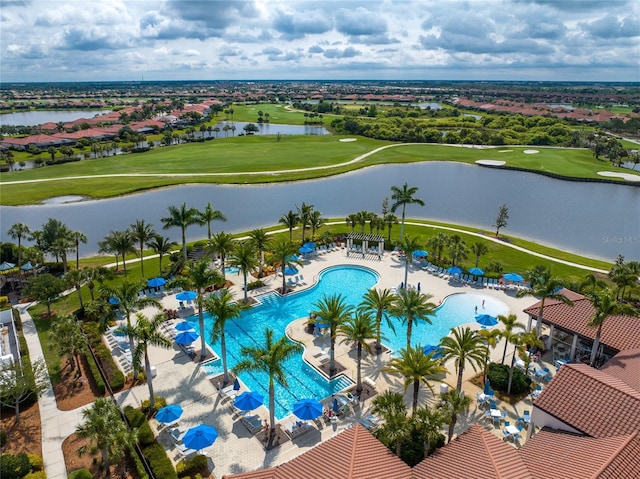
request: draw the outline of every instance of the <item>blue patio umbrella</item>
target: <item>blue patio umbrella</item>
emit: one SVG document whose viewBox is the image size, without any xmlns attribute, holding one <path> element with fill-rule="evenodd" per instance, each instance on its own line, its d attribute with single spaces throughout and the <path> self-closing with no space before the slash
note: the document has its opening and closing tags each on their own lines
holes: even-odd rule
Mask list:
<svg viewBox="0 0 640 479">
<path fill-rule="evenodd" d="M 452 266 L 447 269 L 447 272 L 450 274 L 458 274 L 462 273 L 462 269 L 457 266 Z"/>
<path fill-rule="evenodd" d="M 257 393 L 250 391 L 245 391 L 235 398 L 234 402 L 234 406 L 239 409 L 245 411 L 249 411 L 255 409 L 259 407 L 263 404 L 264 400 L 263 396 Z"/>
<path fill-rule="evenodd" d="M 299 259 L 298 255 L 294 255 L 296 254 L 286 257 L 287 261 L 298 261 Z"/>
<path fill-rule="evenodd" d="M 218 434 L 215 428 L 209 425 L 201 424 L 188 430 L 183 437 L 183 443 L 188 448 L 196 450 L 200 450 L 210 446 L 214 443 L 218 436 Z"/>
<path fill-rule="evenodd" d="M 298 273 L 298 269 L 297 268 L 289 266 L 284 269 L 284 274 L 287 275 L 293 275 Z"/>
<path fill-rule="evenodd" d="M 7 271 L 13 269 L 15 266 L 15 264 L 4 261 L 1 265 L 0 263 L 0 271 Z"/>
<path fill-rule="evenodd" d="M 417 250 L 413 252 L 413 256 L 417 258 L 423 258 L 428 256 L 428 252 L 424 250 Z"/>
<path fill-rule="evenodd" d="M 332 404 L 332 411 L 337 414 L 338 414 L 339 410 L 340 410 L 340 406 L 337 398 L 334 398 Z"/>
<path fill-rule="evenodd" d="M 480 275 L 484 275 L 484 270 L 483 270 L 480 268 L 474 267 L 469 269 L 469 273 L 473 275 L 479 276 Z"/>
<path fill-rule="evenodd" d="M 299 248 L 298 251 L 301 254 L 307 254 L 312 252 L 313 250 L 314 249 L 304 246 L 303 246 Z"/>
<path fill-rule="evenodd" d="M 117 305 L 121 303 L 120 302 L 119 299 L 114 297 L 110 297 L 108 300 L 109 303 L 113 305 Z"/>
<path fill-rule="evenodd" d="M 303 420 L 312 420 L 316 418 L 322 414 L 323 410 L 322 404 L 315 399 L 311 398 L 312 399 L 303 399 L 296 402 L 293 407 L 293 413 L 299 418 Z"/>
<path fill-rule="evenodd" d="M 517 282 L 521 282 L 525 279 L 522 276 L 516 273 L 508 273 L 503 276 L 503 278 L 507 281 Z"/>
<path fill-rule="evenodd" d="M 189 331 L 194 329 L 192 325 L 192 324 L 187 321 L 182 321 L 175 326 L 175 329 L 179 331 Z"/>
<path fill-rule="evenodd" d="M 28 262 L 24 264 L 21 266 L 21 270 L 25 271 L 29 271 L 33 270 L 34 266 L 33 265 L 29 260 Z"/>
<path fill-rule="evenodd" d="M 153 288 L 164 286 L 167 282 L 164 278 L 160 277 L 156 277 L 147 281 L 147 286 L 150 287 L 155 287 Z"/>
<path fill-rule="evenodd" d="M 238 378 L 235 378 L 233 386 L 233 390 L 238 391 L 240 388 L 241 387 Z"/>
<path fill-rule="evenodd" d="M 303 244 L 303 247 L 306 247 L 311 249 L 312 250 L 316 248 L 316 243 L 312 242 L 307 242 Z"/>
<path fill-rule="evenodd" d="M 440 346 L 432 345 L 426 345 L 424 348 L 424 354 L 427 355 L 431 355 L 433 359 L 439 359 L 443 357 L 444 353 L 441 347 Z"/>
<path fill-rule="evenodd" d="M 490 396 L 494 394 L 494 392 L 491 388 L 490 381 L 488 378 L 484 385 L 484 394 Z"/>
<path fill-rule="evenodd" d="M 190 344 L 197 340 L 200 336 L 194 331 L 184 331 L 176 335 L 175 340 L 176 344 L 186 345 Z"/>
<path fill-rule="evenodd" d="M 183 412 L 183 408 L 179 405 L 175 404 L 172 404 L 159 409 L 155 416 L 156 420 L 162 423 L 169 424 L 174 422 L 178 420 L 181 416 Z"/>
<path fill-rule="evenodd" d="M 197 297 L 197 293 L 193 291 L 182 291 L 176 295 L 176 299 L 180 300 L 181 301 L 189 301 L 193 300 Z"/>
<path fill-rule="evenodd" d="M 486 314 L 482 314 L 477 316 L 476 317 L 476 322 L 484 326 L 494 326 L 498 324 L 498 321 L 496 317 Z"/>
</svg>

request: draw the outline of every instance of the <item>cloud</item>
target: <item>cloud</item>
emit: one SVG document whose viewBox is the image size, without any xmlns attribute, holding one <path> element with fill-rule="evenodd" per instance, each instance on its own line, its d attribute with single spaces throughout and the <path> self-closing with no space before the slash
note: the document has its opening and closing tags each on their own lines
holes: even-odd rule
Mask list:
<svg viewBox="0 0 640 479">
<path fill-rule="evenodd" d="M 341 8 L 336 12 L 336 30 L 348 36 L 358 37 L 359 36 L 378 36 L 387 33 L 387 22 L 381 17 L 380 12 L 373 12 L 363 8 L 358 8 L 354 10 Z"/>
<path fill-rule="evenodd" d="M 616 16 L 612 15 L 607 15 L 599 19 L 589 22 L 581 22 L 580 27 L 589 35 L 595 38 L 609 39 L 616 38 L 627 38 L 640 37 L 640 19 L 636 16 L 630 16 L 620 19 Z"/>
<path fill-rule="evenodd" d="M 330 19 L 324 16 L 319 12 L 306 10 L 296 13 L 289 11 L 278 10 L 271 25 L 283 38 L 292 39 L 302 38 L 307 35 L 320 34 L 330 31 L 333 27 Z"/>
<path fill-rule="evenodd" d="M 344 49 L 338 49 L 334 48 L 332 49 L 326 49 L 323 53 L 324 57 L 332 59 L 347 58 L 351 58 L 359 56 L 363 53 L 352 47 L 348 47 Z"/>
</svg>

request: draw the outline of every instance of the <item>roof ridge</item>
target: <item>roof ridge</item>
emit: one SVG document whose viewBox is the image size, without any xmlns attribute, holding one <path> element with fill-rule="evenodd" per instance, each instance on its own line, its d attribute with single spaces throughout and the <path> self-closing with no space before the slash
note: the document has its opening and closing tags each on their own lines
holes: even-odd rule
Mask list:
<svg viewBox="0 0 640 479">
<path fill-rule="evenodd" d="M 492 453 L 492 449 L 489 447 L 488 438 L 488 431 L 486 436 L 485 434 L 485 430 L 478 425 L 478 430 L 489 459 L 491 463 L 496 474 L 496 479 L 502 478 L 503 476 L 498 468 L 495 460 Z"/>
<path fill-rule="evenodd" d="M 606 387 L 622 393 L 633 398 L 640 400 L 640 391 L 638 391 L 619 378 L 599 369 L 592 368 L 591 366 L 584 364 L 570 364 L 572 363 L 564 365 L 579 373 L 589 377 Z"/>
<path fill-rule="evenodd" d="M 347 479 L 351 479 L 354 475 L 354 463 L 355 465 L 357 455 L 356 455 L 358 439 L 359 439 L 358 434 L 359 431 L 358 424 L 353 426 L 353 433 L 354 437 L 353 438 L 350 456 L 349 466 Z"/>
<path fill-rule="evenodd" d="M 640 433 L 631 433 L 627 435 L 627 437 L 616 449 L 602 465 L 591 477 L 595 479 L 599 478 L 602 473 L 609 467 L 613 461 Z"/>
</svg>

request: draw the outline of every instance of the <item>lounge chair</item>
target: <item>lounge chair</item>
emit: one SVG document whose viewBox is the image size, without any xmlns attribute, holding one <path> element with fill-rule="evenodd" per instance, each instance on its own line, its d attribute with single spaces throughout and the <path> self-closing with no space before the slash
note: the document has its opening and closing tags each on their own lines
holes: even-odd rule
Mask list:
<svg viewBox="0 0 640 479">
<path fill-rule="evenodd" d="M 254 435 L 260 431 L 263 427 L 263 421 L 261 417 L 256 415 L 251 416 L 242 416 L 241 421 L 247 428 Z"/>
<path fill-rule="evenodd" d="M 185 431 L 179 427 L 176 427 L 172 429 L 171 428 L 170 435 L 173 440 L 175 444 L 177 444 L 181 443 L 186 431 Z"/>
<path fill-rule="evenodd" d="M 294 288 L 293 287 L 297 286 L 297 283 L 295 282 L 290 278 L 288 278 L 286 283 L 288 287 Z"/>
<path fill-rule="evenodd" d="M 233 384 L 220 390 L 220 392 L 225 400 L 228 399 L 234 399 L 237 395 L 238 391 L 233 388 Z"/>
<path fill-rule="evenodd" d="M 176 448 L 178 451 L 179 455 L 186 459 L 196 454 L 197 452 L 196 450 L 188 448 L 182 444 L 176 444 Z"/>
<path fill-rule="evenodd" d="M 302 285 L 307 285 L 307 283 L 302 274 L 299 275 L 298 283 Z"/>
</svg>

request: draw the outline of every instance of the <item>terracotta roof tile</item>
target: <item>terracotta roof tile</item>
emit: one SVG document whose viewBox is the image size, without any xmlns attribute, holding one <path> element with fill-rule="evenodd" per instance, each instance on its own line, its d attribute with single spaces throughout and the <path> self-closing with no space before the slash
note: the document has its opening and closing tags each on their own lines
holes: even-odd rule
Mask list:
<svg viewBox="0 0 640 479">
<path fill-rule="evenodd" d="M 621 351 L 603 365 L 600 370 L 610 375 L 619 379 L 628 385 L 640 392 L 640 348 L 633 349 Z"/>
<path fill-rule="evenodd" d="M 425 459 L 413 468 L 413 479 L 462 479 L 466 478 L 525 479 L 533 477 L 517 450 L 480 426 L 476 424 L 450 443 Z"/>
<path fill-rule="evenodd" d="M 553 324 L 566 331 L 577 333 L 581 337 L 593 340 L 597 329 L 586 326 L 595 310 L 590 300 L 579 294 L 563 288 L 562 293 L 574 302 L 573 307 L 556 300 L 545 300 L 543 312 L 543 322 Z M 601 338 L 601 343 L 618 351 L 630 349 L 640 348 L 640 318 L 618 315 L 607 318 L 602 329 Z M 538 316 L 540 302 L 538 302 L 523 311 L 534 317 Z"/>
<path fill-rule="evenodd" d="M 553 477 L 574 478 L 627 478 L 636 477 L 640 466 L 640 441 L 637 434 L 632 434 L 602 438 L 595 438 L 559 431 L 548 428 L 544 428 L 534 436 L 518 451 L 535 478 L 549 478 Z"/>
<path fill-rule="evenodd" d="M 638 432 L 640 428 L 640 392 L 619 379 L 604 372 L 583 364 L 569 364 L 562 367 L 536 400 L 534 406 L 583 433 L 595 437 L 603 437 Z"/>
</svg>

